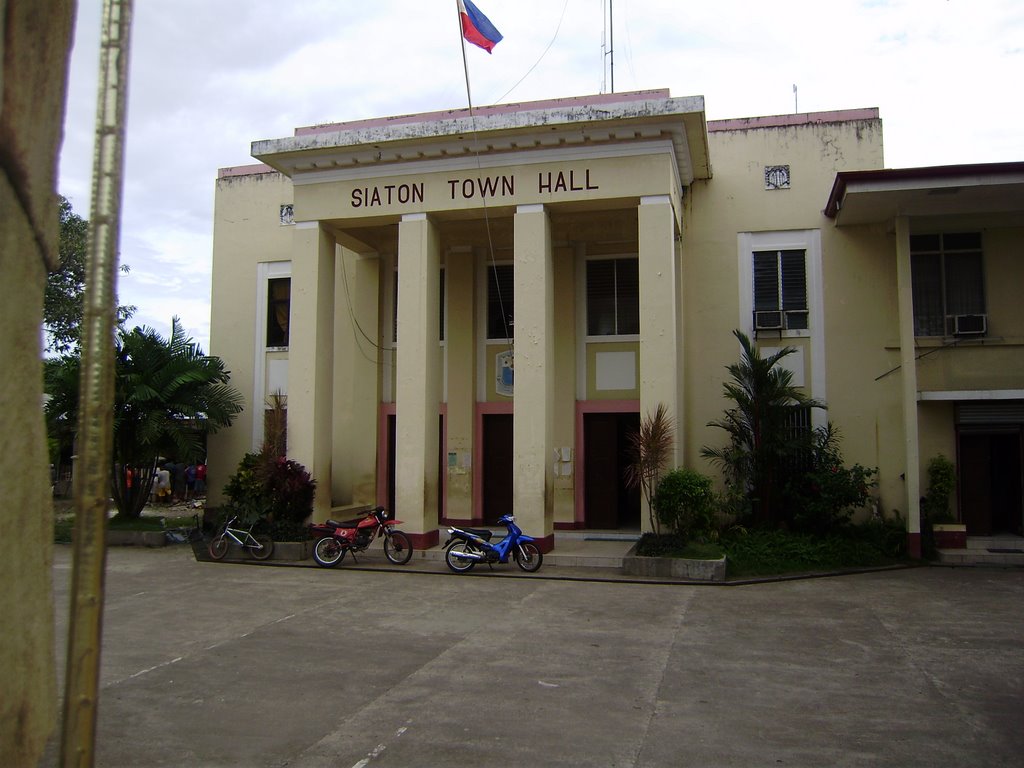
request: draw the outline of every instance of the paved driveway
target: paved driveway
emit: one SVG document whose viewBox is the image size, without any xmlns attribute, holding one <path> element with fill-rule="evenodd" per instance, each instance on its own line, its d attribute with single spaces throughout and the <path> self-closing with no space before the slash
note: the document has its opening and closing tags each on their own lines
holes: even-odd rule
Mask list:
<svg viewBox="0 0 1024 768">
<path fill-rule="evenodd" d="M 117 548 L 109 552 L 97 766 L 143 766 L 384 768 L 388 766 L 1019 766 L 1024 760 L 1024 571 L 933 568 L 734 587 L 655 585 L 380 571 L 331 570 L 197 563 L 186 546 L 156 550 Z M 59 643 L 65 642 L 70 548 L 58 547 L 55 558 Z"/>
</svg>

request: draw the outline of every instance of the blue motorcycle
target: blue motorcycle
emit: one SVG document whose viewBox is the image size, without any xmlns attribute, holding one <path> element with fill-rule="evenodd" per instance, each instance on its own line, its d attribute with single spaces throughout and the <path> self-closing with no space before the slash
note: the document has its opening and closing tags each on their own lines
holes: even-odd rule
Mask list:
<svg viewBox="0 0 1024 768">
<path fill-rule="evenodd" d="M 535 572 L 540 568 L 543 560 L 542 553 L 532 537 L 525 535 L 516 524 L 513 515 L 504 515 L 497 522 L 507 528 L 507 535 L 495 543 L 491 543 L 493 532 L 488 529 L 462 528 L 450 527 L 448 531 L 450 537 L 445 546 L 445 560 L 449 568 L 456 573 L 464 573 L 470 571 L 479 561 L 490 565 L 497 563 L 507 563 L 511 556 L 519 568 L 526 572 Z"/>
</svg>

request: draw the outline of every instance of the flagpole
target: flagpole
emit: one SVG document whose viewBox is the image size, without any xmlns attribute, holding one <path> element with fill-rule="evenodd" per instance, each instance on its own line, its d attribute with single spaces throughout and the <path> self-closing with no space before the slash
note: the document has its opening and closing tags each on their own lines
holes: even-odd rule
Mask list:
<svg viewBox="0 0 1024 768">
<path fill-rule="evenodd" d="M 461 46 L 462 58 L 464 66 L 464 72 L 467 96 L 467 100 L 470 117 L 473 115 L 473 110 L 468 69 L 468 64 L 465 43 L 465 37 L 463 33 L 461 12 L 459 6 L 458 0 L 456 0 L 456 8 L 458 20 L 459 37 Z"/>
</svg>

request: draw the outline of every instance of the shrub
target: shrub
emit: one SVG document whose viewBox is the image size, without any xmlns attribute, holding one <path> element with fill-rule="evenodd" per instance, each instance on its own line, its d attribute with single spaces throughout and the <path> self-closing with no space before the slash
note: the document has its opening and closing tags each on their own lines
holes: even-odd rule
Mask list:
<svg viewBox="0 0 1024 768">
<path fill-rule="evenodd" d="M 955 491 L 956 483 L 955 464 L 942 454 L 938 454 L 930 460 L 927 468 L 929 484 L 923 504 L 923 510 L 928 523 L 940 523 L 955 522 L 955 517 L 950 510 L 950 500 Z"/>
<path fill-rule="evenodd" d="M 839 569 L 883 566 L 901 562 L 905 552 L 906 532 L 898 520 L 876 520 L 860 525 L 852 525 L 826 536 L 766 529 L 749 531 L 737 529 L 723 534 L 722 542 L 727 558 L 730 577 L 831 571 Z"/>
<path fill-rule="evenodd" d="M 303 528 L 305 520 L 311 515 L 315 491 L 315 482 L 305 468 L 297 462 L 283 457 L 275 457 L 266 452 L 246 454 L 241 461 L 236 472 L 229 480 L 225 488 L 225 494 L 229 500 L 226 511 L 228 515 L 236 514 L 247 524 L 258 522 L 267 522 L 273 535 L 279 538 L 290 537 L 297 531 Z"/>
<path fill-rule="evenodd" d="M 839 447 L 839 431 L 830 423 L 824 428 L 814 432 L 807 469 L 793 472 L 786 486 L 787 515 L 790 525 L 797 530 L 822 535 L 848 525 L 854 511 L 866 505 L 871 497 L 871 490 L 876 484 L 877 469 L 868 469 L 859 464 L 846 468 Z"/>
<path fill-rule="evenodd" d="M 660 523 L 673 532 L 676 537 L 685 542 L 694 539 L 706 539 L 714 529 L 715 501 L 711 479 L 694 470 L 686 469 L 676 469 L 666 474 L 658 483 L 652 502 L 652 507 Z"/>
</svg>

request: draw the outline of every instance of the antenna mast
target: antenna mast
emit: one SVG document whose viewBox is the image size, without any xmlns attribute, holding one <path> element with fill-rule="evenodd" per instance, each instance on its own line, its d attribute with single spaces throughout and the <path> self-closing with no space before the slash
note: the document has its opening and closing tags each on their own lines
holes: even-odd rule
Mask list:
<svg viewBox="0 0 1024 768">
<path fill-rule="evenodd" d="M 613 12 L 613 0 L 608 0 L 608 8 L 609 6 L 608 17 L 609 49 L 608 54 L 610 62 L 610 92 L 615 93 L 614 76 L 614 35 Z"/>
</svg>

